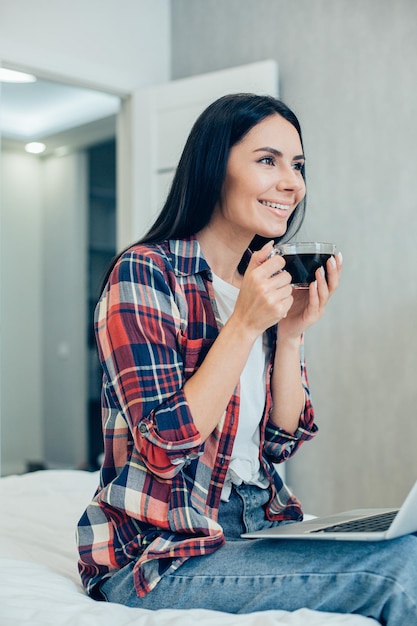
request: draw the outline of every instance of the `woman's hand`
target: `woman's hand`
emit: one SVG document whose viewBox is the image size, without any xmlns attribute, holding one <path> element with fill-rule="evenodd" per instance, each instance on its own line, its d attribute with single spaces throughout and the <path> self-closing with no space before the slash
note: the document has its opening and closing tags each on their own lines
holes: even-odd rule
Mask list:
<svg viewBox="0 0 417 626">
<path fill-rule="evenodd" d="M 255 338 L 268 328 L 286 317 L 294 305 L 293 291 L 290 274 L 284 270 L 285 262 L 283 258 L 277 255 L 268 258 L 274 242 L 270 242 L 253 254 L 243 278 L 239 294 L 231 320 L 240 323 L 244 330 L 251 333 Z"/>
<path fill-rule="evenodd" d="M 310 284 L 309 289 L 293 289 L 293 303 L 286 317 L 279 322 L 279 332 L 280 338 L 288 337 L 299 338 L 305 330 L 318 321 L 323 315 L 328 302 L 331 296 L 335 291 L 339 284 L 342 267 L 342 257 L 340 253 L 336 257 L 332 257 L 326 262 L 327 281 L 325 275 L 324 268 L 319 268 L 315 273 L 316 280 Z"/>
</svg>

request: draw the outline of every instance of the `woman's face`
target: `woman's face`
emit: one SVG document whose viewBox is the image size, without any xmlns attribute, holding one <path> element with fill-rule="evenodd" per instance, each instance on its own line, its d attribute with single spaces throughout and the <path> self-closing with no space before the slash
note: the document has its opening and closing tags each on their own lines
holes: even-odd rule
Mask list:
<svg viewBox="0 0 417 626">
<path fill-rule="evenodd" d="M 250 130 L 241 141 L 233 146 L 230 152 L 220 202 L 216 207 L 213 218 L 229 230 L 232 236 L 245 238 L 249 242 L 255 234 L 270 238 L 280 237 L 286 232 L 288 220 L 295 208 L 305 196 L 305 184 L 301 172 L 304 160 L 300 137 L 295 127 L 280 115 L 276 114 L 264 119 Z"/>
</svg>

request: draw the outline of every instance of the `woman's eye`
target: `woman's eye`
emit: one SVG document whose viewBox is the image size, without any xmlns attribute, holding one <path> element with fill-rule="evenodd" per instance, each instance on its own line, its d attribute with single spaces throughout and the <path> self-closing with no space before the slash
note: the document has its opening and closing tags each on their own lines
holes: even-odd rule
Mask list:
<svg viewBox="0 0 417 626">
<path fill-rule="evenodd" d="M 275 163 L 275 161 L 273 157 L 271 156 L 264 156 L 266 157 L 262 157 L 259 162 L 264 163 L 268 165 L 274 165 Z"/>
<path fill-rule="evenodd" d="M 297 162 L 293 163 L 293 169 L 295 169 L 297 171 L 302 171 L 304 164 L 304 162 Z"/>
</svg>

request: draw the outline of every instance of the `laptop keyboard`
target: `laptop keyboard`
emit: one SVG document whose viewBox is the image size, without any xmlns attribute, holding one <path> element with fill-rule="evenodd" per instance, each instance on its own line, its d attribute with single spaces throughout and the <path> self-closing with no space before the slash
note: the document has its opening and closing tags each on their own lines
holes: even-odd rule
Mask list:
<svg viewBox="0 0 417 626">
<path fill-rule="evenodd" d="M 398 511 L 395 510 L 355 520 L 348 521 L 312 531 L 312 533 L 335 532 L 383 532 L 389 528 Z"/>
</svg>

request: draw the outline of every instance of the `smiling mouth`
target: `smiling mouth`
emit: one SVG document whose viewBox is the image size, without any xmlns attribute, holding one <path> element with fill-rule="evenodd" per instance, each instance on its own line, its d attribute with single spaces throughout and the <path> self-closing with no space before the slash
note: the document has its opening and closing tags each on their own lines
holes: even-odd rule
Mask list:
<svg viewBox="0 0 417 626">
<path fill-rule="evenodd" d="M 276 209 L 284 210 L 286 211 L 290 209 L 290 206 L 272 202 L 260 200 L 260 203 L 271 208 Z"/>
</svg>

